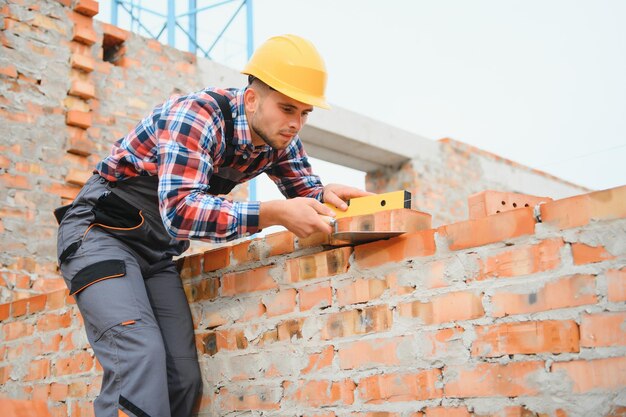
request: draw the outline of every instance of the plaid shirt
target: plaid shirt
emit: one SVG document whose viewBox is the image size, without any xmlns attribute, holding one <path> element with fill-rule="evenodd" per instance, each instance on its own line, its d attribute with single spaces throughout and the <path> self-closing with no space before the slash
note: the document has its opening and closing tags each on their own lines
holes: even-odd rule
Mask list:
<svg viewBox="0 0 626 417">
<path fill-rule="evenodd" d="M 244 89 L 225 89 L 208 89 L 229 97 L 234 124 L 234 152 L 233 158 L 226 158 L 226 143 L 220 109 L 216 102 L 205 90 L 185 96 L 175 96 L 158 106 L 129 133 L 114 144 L 111 153 L 97 165 L 96 172 L 109 181 L 119 181 L 139 175 L 158 175 L 158 189 L 159 209 L 163 223 L 170 234 L 177 239 L 206 239 L 217 242 L 227 241 L 259 231 L 259 218 L 260 202 L 234 202 L 209 194 L 209 180 L 213 174 L 226 167 L 233 168 L 240 172 L 238 183 L 244 182 L 264 172 L 272 179 L 287 198 L 299 197 L 312 197 L 321 201 L 323 188 L 320 178 L 313 173 L 300 139 L 297 135 L 285 150 L 276 150 L 267 145 L 255 147 L 252 142 L 243 102 Z"/>
</svg>

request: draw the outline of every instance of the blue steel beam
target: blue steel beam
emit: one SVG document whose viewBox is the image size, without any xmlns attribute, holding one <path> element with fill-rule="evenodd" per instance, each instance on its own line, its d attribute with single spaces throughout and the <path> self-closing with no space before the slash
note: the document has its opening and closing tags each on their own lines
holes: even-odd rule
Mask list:
<svg viewBox="0 0 626 417">
<path fill-rule="evenodd" d="M 175 4 L 175 0 L 168 0 L 167 28 L 168 38 L 168 45 L 174 47 L 175 47 L 175 35 L 176 23 Z"/>
</svg>

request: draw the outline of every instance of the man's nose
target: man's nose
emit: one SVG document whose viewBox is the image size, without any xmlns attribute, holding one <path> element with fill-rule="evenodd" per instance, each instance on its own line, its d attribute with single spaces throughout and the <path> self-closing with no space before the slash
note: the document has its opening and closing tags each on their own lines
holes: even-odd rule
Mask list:
<svg viewBox="0 0 626 417">
<path fill-rule="evenodd" d="M 299 131 L 304 123 L 303 118 L 303 117 L 299 115 L 295 115 L 294 117 L 290 118 L 289 128 L 294 130 Z"/>
</svg>

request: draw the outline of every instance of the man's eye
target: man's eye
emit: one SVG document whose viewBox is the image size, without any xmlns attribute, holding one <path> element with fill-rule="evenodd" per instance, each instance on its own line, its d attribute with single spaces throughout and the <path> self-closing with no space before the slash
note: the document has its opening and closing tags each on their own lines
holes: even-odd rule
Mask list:
<svg viewBox="0 0 626 417">
<path fill-rule="evenodd" d="M 289 107 L 283 107 L 283 111 L 287 113 L 291 113 L 292 111 L 293 110 Z"/>
</svg>

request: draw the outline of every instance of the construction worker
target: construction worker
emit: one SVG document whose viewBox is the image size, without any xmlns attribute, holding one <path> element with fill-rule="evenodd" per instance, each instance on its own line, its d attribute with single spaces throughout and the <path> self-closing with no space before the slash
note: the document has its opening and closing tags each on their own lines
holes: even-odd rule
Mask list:
<svg viewBox="0 0 626 417">
<path fill-rule="evenodd" d="M 194 330 L 189 307 L 172 257 L 182 254 L 189 246 L 189 239 L 223 242 L 251 234 L 271 225 L 281 225 L 301 237 L 317 232 L 331 233 L 331 228 L 321 215 L 333 216 L 334 212 L 321 202 L 327 202 L 345 210 L 347 199 L 370 194 L 358 189 L 335 184 L 324 186 L 312 171 L 298 134 L 314 107 L 329 108 L 325 98 L 326 70 L 320 55 L 309 41 L 293 35 L 272 37 L 258 48 L 242 72 L 248 75 L 249 84 L 243 89 L 207 89 L 184 96 L 173 97 L 158 106 L 131 131 L 113 145 L 111 153 L 102 160 L 73 203 L 54 212 L 59 221 L 58 250 L 61 271 L 83 317 L 89 341 L 103 369 L 101 393 L 94 402 L 96 417 L 133 416 L 188 417 L 202 386 L 194 339 Z M 288 199 L 263 202 L 233 202 L 218 196 L 263 172 L 269 175 Z"/>
</svg>

